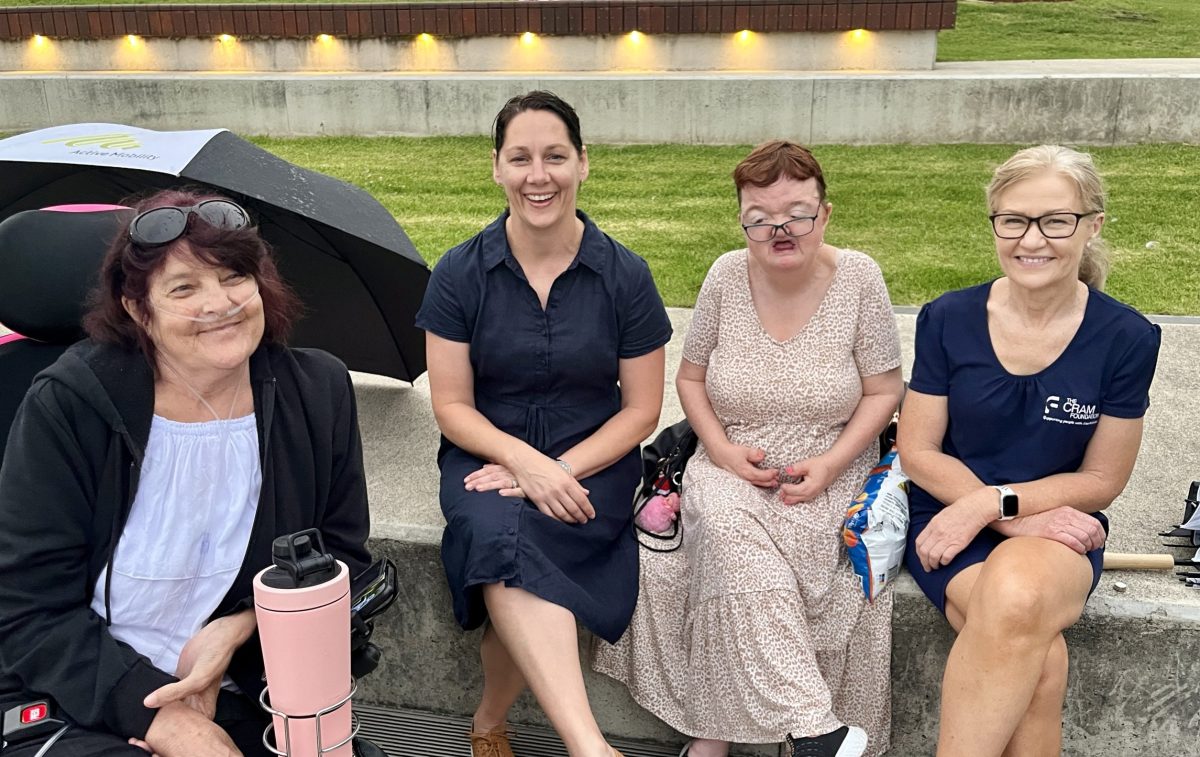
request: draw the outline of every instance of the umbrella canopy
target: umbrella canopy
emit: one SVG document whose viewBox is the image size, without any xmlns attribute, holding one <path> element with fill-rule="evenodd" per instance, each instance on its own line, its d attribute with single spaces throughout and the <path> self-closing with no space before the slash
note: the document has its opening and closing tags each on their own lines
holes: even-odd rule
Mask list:
<svg viewBox="0 0 1200 757">
<path fill-rule="evenodd" d="M 20 211 L 68 203 L 114 203 L 130 196 L 163 188 L 196 185 L 227 195 L 249 209 L 262 234 L 275 250 L 281 272 L 303 300 L 306 312 L 292 334 L 291 345 L 319 347 L 339 356 L 351 369 L 412 381 L 425 370 L 424 336 L 413 324 L 430 272 L 401 227 L 378 201 L 361 188 L 287 162 L 225 130 L 161 132 L 114 124 L 76 124 L 39 130 L 0 140 L 0 220 Z"/>
</svg>

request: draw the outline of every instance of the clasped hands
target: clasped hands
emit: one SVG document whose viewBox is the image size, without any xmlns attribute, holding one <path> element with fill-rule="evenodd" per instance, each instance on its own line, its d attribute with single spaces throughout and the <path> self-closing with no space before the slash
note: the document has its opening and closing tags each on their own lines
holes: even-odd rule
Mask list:
<svg viewBox="0 0 1200 757">
<path fill-rule="evenodd" d="M 993 487 L 987 486 L 975 490 L 953 502 L 932 518 L 915 542 L 917 556 L 926 572 L 949 564 L 982 530 L 990 525 L 1005 537 L 1036 537 L 1057 541 L 1081 555 L 1104 545 L 1107 536 L 1097 518 L 1067 505 L 1005 521 L 997 521 L 999 505 L 997 492 Z"/>
<path fill-rule="evenodd" d="M 241 753 L 225 731 L 213 722 L 217 699 L 224 676 L 234 653 L 250 636 L 255 628 L 254 611 L 249 609 L 229 616 L 215 619 L 197 632 L 187 643 L 181 652 L 176 673 L 180 680 L 157 689 L 145 698 L 143 706 L 159 709 L 144 739 L 129 739 L 130 743 L 158 757 L 241 757 Z"/>
<path fill-rule="evenodd" d="M 767 455 L 763 449 L 728 443 L 717 449 L 709 449 L 709 458 L 719 467 L 760 488 L 778 488 L 781 502 L 788 506 L 812 501 L 827 489 L 841 471 L 824 455 L 819 455 L 796 462 L 782 469 L 760 467 Z M 789 480 L 781 482 L 781 475 Z"/>
<path fill-rule="evenodd" d="M 595 517 L 595 510 L 589 499 L 590 492 L 552 458 L 535 451 L 518 458 L 511 467 L 496 463 L 489 463 L 464 478 L 464 487 L 469 491 L 496 491 L 502 496 L 528 499 L 543 514 L 565 523 L 584 524 Z"/>
</svg>

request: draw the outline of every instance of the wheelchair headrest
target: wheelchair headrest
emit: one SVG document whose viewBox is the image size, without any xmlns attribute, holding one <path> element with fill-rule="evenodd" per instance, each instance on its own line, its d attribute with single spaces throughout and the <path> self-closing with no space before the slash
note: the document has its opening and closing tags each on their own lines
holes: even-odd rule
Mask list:
<svg viewBox="0 0 1200 757">
<path fill-rule="evenodd" d="M 98 271 L 109 243 L 131 220 L 131 210 L 120 206 L 65 206 L 20 212 L 0 222 L 0 323 L 24 336 L 40 341 L 54 343 L 71 343 L 83 337 L 81 322 L 88 294 L 95 285 Z"/>
</svg>

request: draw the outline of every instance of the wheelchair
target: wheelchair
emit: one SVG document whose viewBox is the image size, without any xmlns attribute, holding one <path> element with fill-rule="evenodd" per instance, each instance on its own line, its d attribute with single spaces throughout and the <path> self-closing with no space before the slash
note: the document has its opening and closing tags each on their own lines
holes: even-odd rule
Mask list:
<svg viewBox="0 0 1200 757">
<path fill-rule="evenodd" d="M 88 294 L 93 286 L 108 243 L 128 225 L 133 211 L 124 207 L 88 205 L 23 211 L 0 221 L 0 324 L 16 333 L 0 335 L 0 466 L 3 462 L 4 444 L 17 410 L 35 376 L 56 361 L 70 345 L 84 337 L 81 322 Z M 374 671 L 382 657 L 380 649 L 370 641 L 374 619 L 388 609 L 397 596 L 396 566 L 384 558 L 351 580 L 351 674 L 358 680 Z M 44 740 L 35 757 L 54 757 L 54 743 L 70 726 L 55 716 L 53 701 L 45 699 L 23 703 L 2 713 L 3 738 L 0 742 L 0 754 L 8 747 L 36 740 Z M 387 757 L 374 743 L 355 737 L 352 744 L 355 757 Z"/>
</svg>

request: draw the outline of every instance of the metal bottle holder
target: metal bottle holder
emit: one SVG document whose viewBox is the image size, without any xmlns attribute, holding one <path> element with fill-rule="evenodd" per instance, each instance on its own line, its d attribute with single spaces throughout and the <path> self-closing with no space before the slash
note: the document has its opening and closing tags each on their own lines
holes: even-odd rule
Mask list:
<svg viewBox="0 0 1200 757">
<path fill-rule="evenodd" d="M 351 733 L 346 739 L 332 746 L 322 748 L 322 719 L 349 704 L 357 692 L 357 681 L 352 678 L 350 691 L 343 699 L 319 711 L 313 716 L 303 716 L 315 718 L 316 741 L 319 755 L 328 754 L 349 744 L 357 737 L 360 729 L 360 723 L 357 715 L 351 712 Z M 271 744 L 270 738 L 275 728 L 275 723 L 273 719 L 264 730 L 262 741 L 264 748 L 278 757 L 301 757 L 291 754 L 289 715 L 274 709 L 267 702 L 269 687 L 264 687 L 259 697 L 259 703 L 263 710 L 274 717 L 282 719 L 284 727 L 284 750 L 281 751 Z"/>
</svg>

